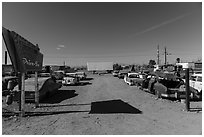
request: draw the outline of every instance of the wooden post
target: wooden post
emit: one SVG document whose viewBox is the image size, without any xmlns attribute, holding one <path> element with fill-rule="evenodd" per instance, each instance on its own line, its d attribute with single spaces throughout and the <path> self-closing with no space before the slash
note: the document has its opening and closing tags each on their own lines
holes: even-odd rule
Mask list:
<svg viewBox="0 0 204 137">
<path fill-rule="evenodd" d="M 19 98 L 18 96 L 19 104 L 19 111 L 21 111 L 21 83 L 22 85 L 21 78 L 21 73 L 19 71 L 17 75 L 18 75 L 18 92 Z"/>
<path fill-rule="evenodd" d="M 39 97 L 38 84 L 38 72 L 35 72 L 35 107 L 37 108 L 39 105 Z"/>
<path fill-rule="evenodd" d="M 7 51 L 5 51 L 5 65 L 7 65 Z"/>
<path fill-rule="evenodd" d="M 20 113 L 22 114 L 20 114 L 23 118 L 25 115 L 25 75 L 24 71 L 21 75 L 21 79 L 22 83 L 21 88 L 21 112 Z"/>
<path fill-rule="evenodd" d="M 186 79 L 185 77 L 186 83 L 186 110 L 189 111 L 190 102 L 189 101 L 189 90 L 190 92 L 189 83 L 189 68 L 186 69 L 186 75 L 185 73 L 186 77 L 185 75 Z"/>
</svg>

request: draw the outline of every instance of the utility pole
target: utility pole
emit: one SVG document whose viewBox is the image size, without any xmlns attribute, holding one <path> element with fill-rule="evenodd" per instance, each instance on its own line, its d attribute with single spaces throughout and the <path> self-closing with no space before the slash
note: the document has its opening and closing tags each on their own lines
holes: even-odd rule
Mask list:
<svg viewBox="0 0 204 137">
<path fill-rule="evenodd" d="M 157 65 L 159 65 L 159 44 L 157 47 Z"/>
<path fill-rule="evenodd" d="M 165 46 L 164 59 L 165 63 L 163 64 L 167 65 L 167 55 L 171 55 L 171 53 L 169 53 L 166 51 L 166 47 Z"/>
<path fill-rule="evenodd" d="M 165 51 L 164 55 L 165 65 L 167 64 L 167 60 L 166 56 L 167 56 L 166 48 L 165 46 Z"/>
</svg>

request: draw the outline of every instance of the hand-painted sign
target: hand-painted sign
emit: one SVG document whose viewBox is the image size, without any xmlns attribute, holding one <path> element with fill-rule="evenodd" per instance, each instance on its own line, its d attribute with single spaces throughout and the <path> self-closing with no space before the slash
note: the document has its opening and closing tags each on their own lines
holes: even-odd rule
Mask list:
<svg viewBox="0 0 204 137">
<path fill-rule="evenodd" d="M 43 56 L 43 55 L 40 51 L 39 47 L 34 45 L 22 37 L 18 34 L 13 31 L 10 31 L 8 30 L 3 27 L 2 34 L 3 32 L 3 37 L 8 51 L 10 58 L 16 72 L 21 72 L 34 71 L 38 71 L 42 70 Z"/>
</svg>

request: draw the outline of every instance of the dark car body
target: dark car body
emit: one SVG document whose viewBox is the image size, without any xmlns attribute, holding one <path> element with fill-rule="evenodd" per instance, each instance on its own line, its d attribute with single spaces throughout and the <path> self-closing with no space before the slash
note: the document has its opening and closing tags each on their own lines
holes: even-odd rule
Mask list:
<svg viewBox="0 0 204 137">
<path fill-rule="evenodd" d="M 145 73 L 140 73 L 139 76 L 135 81 L 137 86 L 138 86 L 142 87 L 144 83 L 144 82 L 147 78 L 147 74 Z"/>
<path fill-rule="evenodd" d="M 5 76 L 7 77 L 3 77 L 2 80 L 2 90 L 5 91 L 3 90 L 13 89 L 18 83 L 18 77 L 14 76 Z M 8 86 L 9 82 L 11 85 Z"/>
<path fill-rule="evenodd" d="M 184 81 L 182 79 L 171 73 L 165 73 L 161 75 L 160 74 L 158 78 L 157 77 L 157 81 L 154 85 L 155 94 L 159 97 L 171 97 L 175 98 L 175 96 L 179 90 L 180 86 L 184 84 Z"/>
</svg>

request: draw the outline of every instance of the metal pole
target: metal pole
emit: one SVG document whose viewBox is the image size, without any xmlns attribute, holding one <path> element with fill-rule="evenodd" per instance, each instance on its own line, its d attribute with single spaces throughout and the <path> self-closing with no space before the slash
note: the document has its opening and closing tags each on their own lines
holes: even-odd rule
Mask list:
<svg viewBox="0 0 204 137">
<path fill-rule="evenodd" d="M 159 46 L 158 44 L 157 51 L 157 65 L 159 65 Z"/>
<path fill-rule="evenodd" d="M 35 72 L 35 107 L 37 108 L 39 105 L 39 97 L 38 84 L 38 72 Z"/>
<path fill-rule="evenodd" d="M 186 82 L 186 109 L 188 112 L 190 107 L 188 106 L 190 106 L 189 97 L 189 90 L 190 92 L 189 83 L 189 68 L 187 68 L 186 71 L 186 80 L 185 78 Z"/>
<path fill-rule="evenodd" d="M 22 83 L 21 88 L 21 117 L 24 117 L 25 115 L 25 74 L 24 71 L 21 75 L 21 79 Z"/>
<path fill-rule="evenodd" d="M 164 52 L 165 56 L 165 66 L 167 63 L 167 57 L 166 46 L 165 48 L 165 54 Z"/>
</svg>

